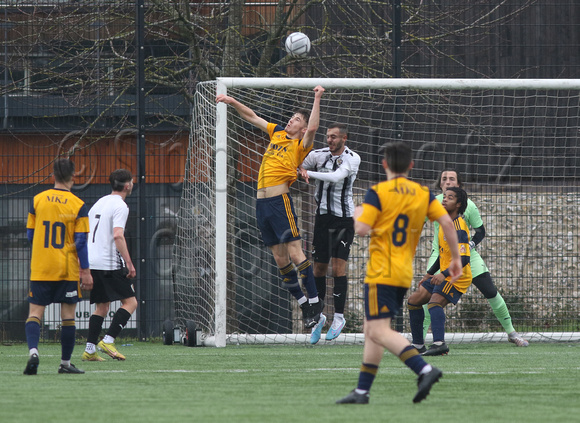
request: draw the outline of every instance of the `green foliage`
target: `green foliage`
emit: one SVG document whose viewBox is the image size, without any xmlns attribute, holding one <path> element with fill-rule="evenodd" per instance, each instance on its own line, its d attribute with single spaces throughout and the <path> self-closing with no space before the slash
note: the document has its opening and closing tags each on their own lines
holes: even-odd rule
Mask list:
<svg viewBox="0 0 580 423">
<path fill-rule="evenodd" d="M 229 346 L 225 348 L 188 348 L 180 345 L 164 346 L 158 343 L 136 343 L 131 346 L 118 346 L 128 359 L 124 362 L 109 360 L 102 363 L 80 361 L 82 347 L 77 346 L 73 362 L 88 373 L 81 375 L 57 375 L 60 353 L 59 344 L 40 344 L 41 363 L 38 376 L 22 376 L 27 357 L 26 344 L 0 347 L 1 399 L 0 420 L 4 422 L 77 422 L 87 418 L 112 420 L 127 423 L 188 421 L 203 422 L 349 422 L 421 421 L 453 423 L 470 421 L 485 422 L 529 422 L 568 421 L 580 412 L 577 396 L 579 372 L 577 363 L 580 347 L 578 343 L 536 343 L 527 348 L 518 348 L 508 343 L 486 344 L 453 344 L 447 357 L 430 357 L 428 361 L 442 369 L 445 375 L 424 402 L 413 405 L 412 398 L 416 389 L 415 375 L 394 356 L 386 352 L 371 394 L 371 404 L 364 406 L 339 406 L 333 403 L 355 387 L 362 358 L 362 346 L 327 345 L 265 346 Z"/>
</svg>

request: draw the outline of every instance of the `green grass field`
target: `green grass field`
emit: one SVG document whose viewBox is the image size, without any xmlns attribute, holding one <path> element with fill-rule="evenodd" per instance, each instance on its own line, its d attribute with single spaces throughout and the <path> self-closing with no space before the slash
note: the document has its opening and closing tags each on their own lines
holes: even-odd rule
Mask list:
<svg viewBox="0 0 580 423">
<path fill-rule="evenodd" d="M 316 346 L 229 346 L 225 348 L 189 348 L 181 345 L 165 346 L 158 343 L 138 343 L 119 348 L 127 357 L 127 361 L 81 362 L 82 344 L 76 347 L 72 362 L 87 372 L 83 375 L 59 375 L 60 348 L 59 344 L 40 344 L 40 370 L 37 376 L 24 376 L 22 372 L 27 360 L 26 344 L 0 346 L 0 374 L 1 422 L 164 422 L 328 422 L 472 422 L 539 422 L 578 421 L 580 417 L 580 343 L 536 343 L 527 348 L 518 348 L 508 343 L 451 345 L 450 355 L 443 357 L 430 357 L 428 361 L 442 369 L 445 376 L 434 387 L 428 398 L 419 404 L 411 403 L 416 389 L 416 376 L 393 356 L 386 353 L 371 392 L 370 405 L 337 405 L 333 403 L 356 386 L 363 346 L 326 345 Z"/>
</svg>

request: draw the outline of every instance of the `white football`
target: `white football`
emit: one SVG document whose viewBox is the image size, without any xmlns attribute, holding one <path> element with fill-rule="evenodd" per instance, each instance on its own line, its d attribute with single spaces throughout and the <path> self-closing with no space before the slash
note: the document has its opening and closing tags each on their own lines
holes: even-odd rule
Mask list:
<svg viewBox="0 0 580 423">
<path fill-rule="evenodd" d="M 288 54 L 289 54 L 293 57 L 304 57 L 309 53 L 311 46 L 310 40 L 306 34 L 299 32 L 295 32 L 290 34 L 287 38 L 285 42 L 285 48 Z"/>
</svg>

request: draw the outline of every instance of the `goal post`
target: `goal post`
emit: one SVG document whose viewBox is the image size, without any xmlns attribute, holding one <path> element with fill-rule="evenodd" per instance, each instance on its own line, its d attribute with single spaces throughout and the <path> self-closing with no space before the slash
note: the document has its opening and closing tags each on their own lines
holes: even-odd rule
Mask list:
<svg viewBox="0 0 580 423">
<path fill-rule="evenodd" d="M 193 107 L 192 126 L 174 253 L 174 285 L 176 321 L 194 320 L 204 331 L 205 344 L 221 347 L 231 343 L 308 343 L 309 332 L 304 330 L 296 302 L 282 289 L 272 255 L 261 241 L 254 214 L 257 172 L 268 140 L 261 132 L 239 118 L 234 109 L 222 103 L 215 105 L 216 94 L 230 94 L 270 122 L 285 124 L 295 109 L 311 107 L 314 87 L 321 84 L 326 90 L 321 101 L 321 121 L 314 148 L 324 147 L 326 126 L 336 121 L 347 123 L 349 130 L 347 145 L 361 155 L 362 161 L 355 187 L 356 202 L 361 202 L 367 189 L 384 178 L 380 162 L 382 144 L 397 138 L 411 144 L 416 164 L 409 177 L 439 192 L 434 182 L 441 170 L 449 166 L 461 172 L 468 195 L 478 205 L 488 234 L 478 248 L 510 312 L 515 328 L 533 340 L 580 340 L 578 289 L 578 239 L 580 223 L 580 148 L 577 144 L 580 114 L 580 80 L 476 79 L 234 78 L 198 83 Z M 478 289 L 472 286 L 456 307 L 447 307 L 447 342 L 499 341 L 508 338 Z M 363 309 L 362 294 L 368 239 L 355 237 L 348 268 L 347 328 L 335 342 L 363 343 L 362 328 Z M 310 256 L 315 207 L 312 187 L 299 180 L 291 189 L 306 254 Z M 426 225 L 417 252 L 413 288 L 425 270 L 433 234 L 431 225 Z M 332 321 L 332 279 L 329 274 L 326 313 Z M 408 336 L 408 315 L 404 309 L 396 327 Z"/>
</svg>

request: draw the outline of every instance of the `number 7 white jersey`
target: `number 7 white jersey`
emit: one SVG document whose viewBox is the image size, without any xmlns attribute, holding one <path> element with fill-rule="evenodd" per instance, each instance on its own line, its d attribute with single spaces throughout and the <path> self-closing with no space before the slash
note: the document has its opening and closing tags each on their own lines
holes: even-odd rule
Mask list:
<svg viewBox="0 0 580 423">
<path fill-rule="evenodd" d="M 90 269 L 97 270 L 116 270 L 126 266 L 116 247 L 113 234 L 113 228 L 117 227 L 124 229 L 128 218 L 129 208 L 120 195 L 110 194 L 99 199 L 89 211 L 89 222 L 90 230 L 88 242 L 88 248 Z"/>
</svg>

